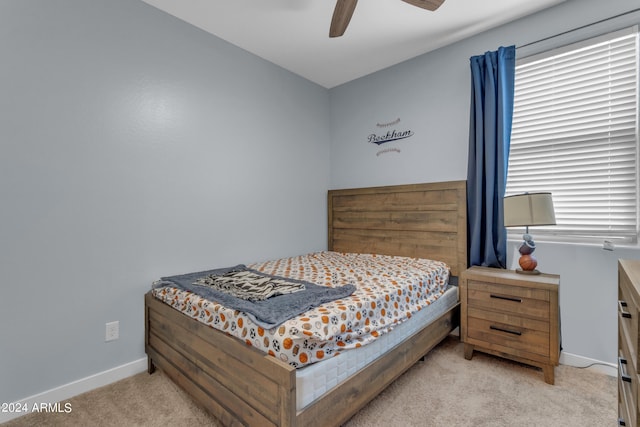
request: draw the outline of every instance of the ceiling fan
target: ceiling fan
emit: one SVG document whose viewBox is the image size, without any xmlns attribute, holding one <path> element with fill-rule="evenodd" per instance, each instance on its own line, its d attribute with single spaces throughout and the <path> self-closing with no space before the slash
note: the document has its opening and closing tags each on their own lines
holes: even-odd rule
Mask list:
<svg viewBox="0 0 640 427">
<path fill-rule="evenodd" d="M 332 19 L 330 28 L 329 37 L 333 38 L 342 36 L 344 33 L 350 21 L 356 6 L 358 0 L 337 0 Z M 417 7 L 432 11 L 434 11 L 446 0 L 401 0 L 407 3 Z"/>
</svg>

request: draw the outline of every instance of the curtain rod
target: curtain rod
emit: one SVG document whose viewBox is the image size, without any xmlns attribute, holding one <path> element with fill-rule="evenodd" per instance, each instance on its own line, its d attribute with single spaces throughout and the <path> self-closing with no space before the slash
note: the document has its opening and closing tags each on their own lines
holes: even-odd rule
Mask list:
<svg viewBox="0 0 640 427">
<path fill-rule="evenodd" d="M 605 22 L 625 16 L 640 11 L 640 7 L 635 9 L 621 13 L 617 15 L 602 19 L 598 21 L 574 28 L 552 36 L 547 37 L 515 47 L 518 49 L 532 45 L 555 38 L 556 37 L 560 36 L 599 24 Z"/>
</svg>

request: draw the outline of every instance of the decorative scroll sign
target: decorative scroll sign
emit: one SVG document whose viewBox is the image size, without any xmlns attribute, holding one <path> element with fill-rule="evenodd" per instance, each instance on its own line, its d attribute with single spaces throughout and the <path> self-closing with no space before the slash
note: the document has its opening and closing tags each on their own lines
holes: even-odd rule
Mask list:
<svg viewBox="0 0 640 427">
<path fill-rule="evenodd" d="M 370 134 L 367 138 L 368 142 L 381 146 L 381 145 L 389 142 L 396 141 L 408 138 L 414 135 L 414 132 L 411 130 L 398 130 L 394 129 L 382 134 L 378 134 L 374 133 Z M 401 122 L 399 117 L 397 120 L 387 123 L 383 124 L 377 123 L 376 125 L 381 128 L 388 127 L 396 125 Z M 395 148 L 389 148 L 382 150 L 378 151 L 376 155 L 378 156 L 382 154 L 391 152 L 395 152 L 399 153 L 401 149 Z"/>
</svg>

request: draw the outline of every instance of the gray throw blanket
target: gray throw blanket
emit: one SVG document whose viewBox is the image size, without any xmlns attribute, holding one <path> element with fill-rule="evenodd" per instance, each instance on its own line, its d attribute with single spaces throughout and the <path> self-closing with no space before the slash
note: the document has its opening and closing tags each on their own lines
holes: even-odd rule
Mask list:
<svg viewBox="0 0 640 427">
<path fill-rule="evenodd" d="M 279 325 L 285 321 L 321 304 L 350 296 L 357 288 L 351 284 L 334 288 L 322 286 L 309 282 L 266 274 L 249 268 L 243 265 L 238 266 L 172 276 L 162 278 L 153 284 L 154 288 L 165 286 L 174 286 L 180 289 L 192 292 L 207 299 L 220 303 L 226 307 L 244 312 L 254 323 L 265 329 L 270 329 Z M 234 271 L 248 271 L 261 276 L 296 283 L 304 284 L 304 289 L 293 293 L 275 296 L 263 300 L 255 301 L 239 298 L 206 285 L 197 284 L 202 279 L 213 276 L 221 276 Z"/>
</svg>

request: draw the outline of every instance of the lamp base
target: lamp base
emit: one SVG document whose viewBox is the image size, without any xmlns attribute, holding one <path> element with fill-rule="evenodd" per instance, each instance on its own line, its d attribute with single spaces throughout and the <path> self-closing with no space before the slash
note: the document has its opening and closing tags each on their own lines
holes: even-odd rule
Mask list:
<svg viewBox="0 0 640 427">
<path fill-rule="evenodd" d="M 530 254 L 522 254 L 518 261 L 519 265 L 524 273 L 525 274 L 540 274 L 538 273 L 528 273 L 536 271 L 536 266 L 537 268 L 538 263 L 535 257 L 529 253 Z"/>
<path fill-rule="evenodd" d="M 538 275 L 542 273 L 540 271 L 536 269 L 532 270 L 524 270 L 519 268 L 514 271 L 519 274 L 530 275 Z"/>
</svg>

